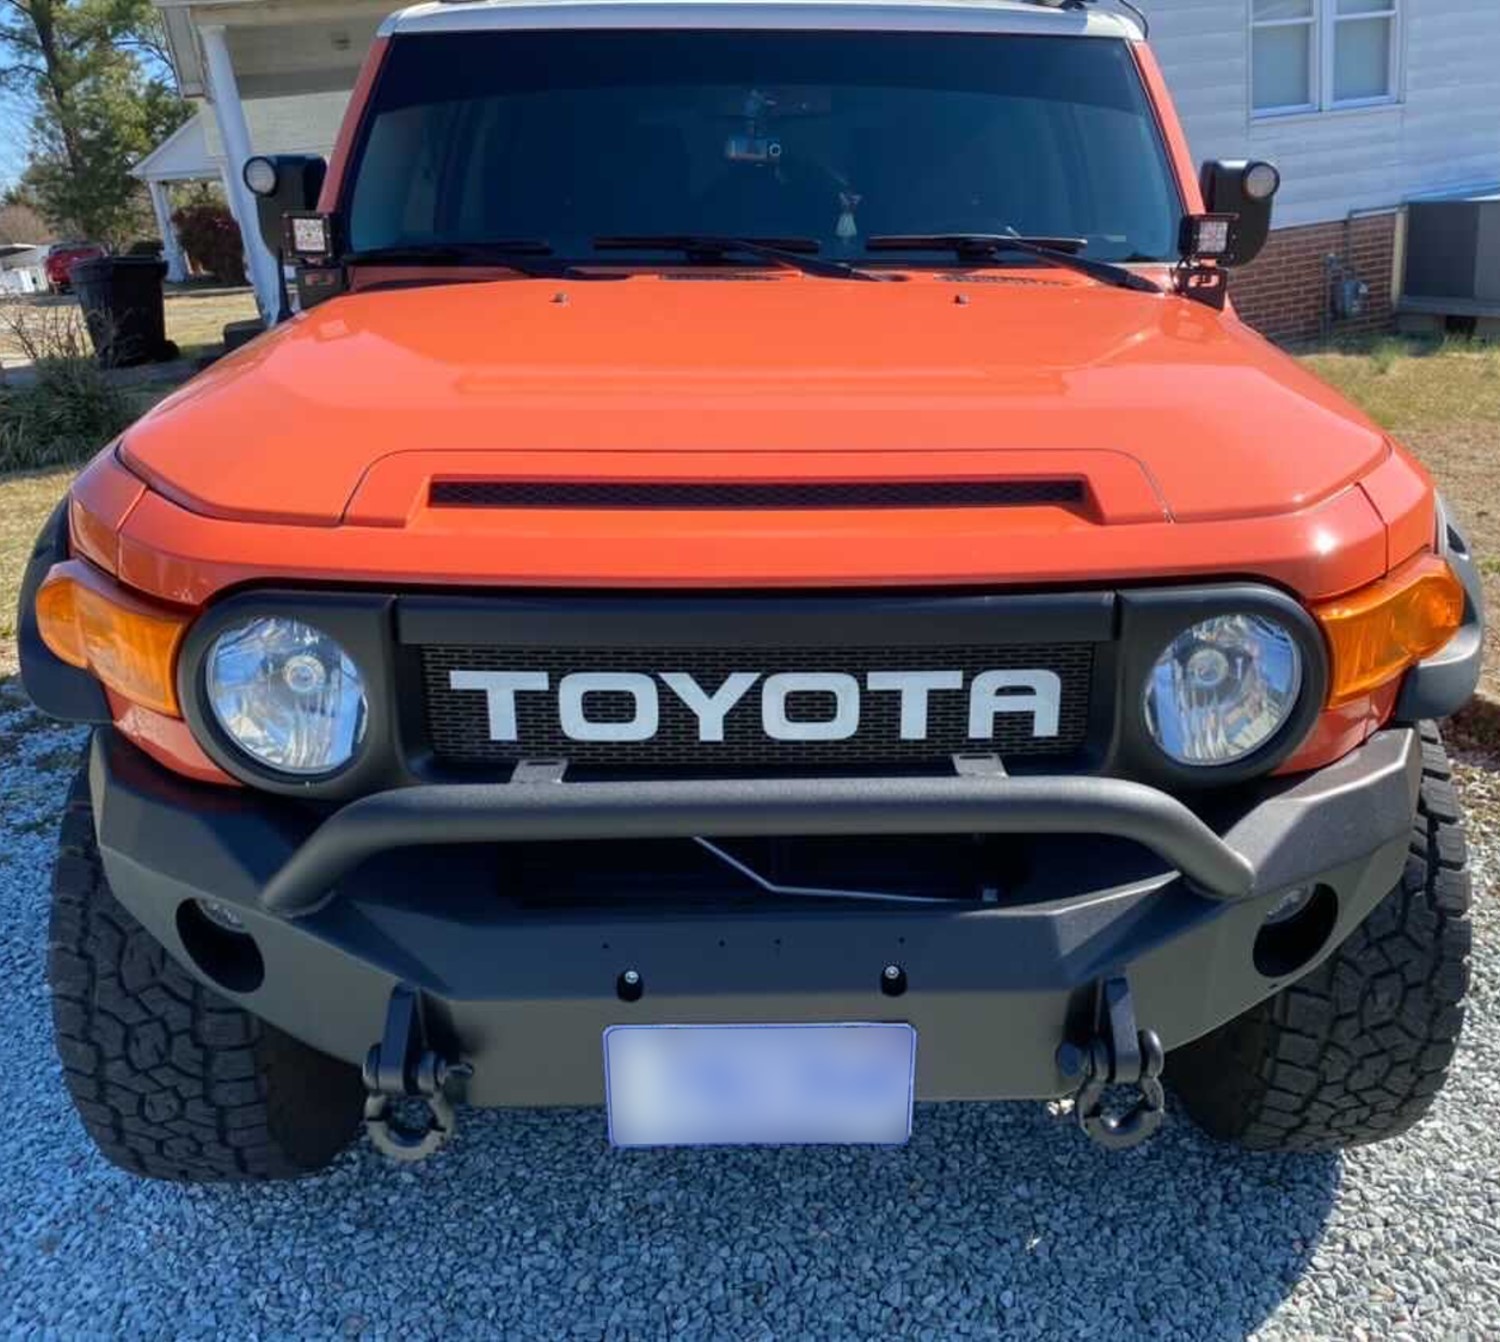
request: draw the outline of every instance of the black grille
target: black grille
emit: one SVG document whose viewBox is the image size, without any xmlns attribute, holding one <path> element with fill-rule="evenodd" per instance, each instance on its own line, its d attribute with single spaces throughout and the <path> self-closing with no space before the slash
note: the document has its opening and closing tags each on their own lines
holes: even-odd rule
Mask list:
<svg viewBox="0 0 1500 1342">
<path fill-rule="evenodd" d="M 859 648 L 839 647 L 767 648 L 520 648 L 428 646 L 421 649 L 430 739 L 437 759 L 454 764 L 508 764 L 522 758 L 565 758 L 576 764 L 624 772 L 711 772 L 914 765 L 940 762 L 953 753 L 995 749 L 1004 757 L 1071 754 L 1084 743 L 1093 652 L 1091 643 L 1041 645 Z M 627 743 L 581 742 L 564 737 L 558 724 L 556 690 L 561 677 L 578 671 L 688 672 L 710 694 L 734 671 L 849 672 L 863 685 L 866 670 L 963 670 L 966 687 L 974 675 L 988 669 L 1053 670 L 1062 682 L 1057 736 L 1035 738 L 1030 713 L 997 713 L 992 741 L 975 742 L 968 737 L 968 692 L 935 690 L 928 699 L 928 740 L 902 741 L 899 730 L 900 696 L 893 692 L 862 692 L 860 729 L 854 737 L 838 741 L 784 742 L 767 738 L 762 727 L 758 684 L 726 715 L 724 742 L 700 742 L 697 717 L 658 681 L 659 729 L 651 740 Z M 457 670 L 547 671 L 552 690 L 515 695 L 518 742 L 491 741 L 484 693 L 451 689 L 450 672 Z M 622 691 L 586 695 L 585 710 L 591 722 L 630 721 L 635 701 Z M 833 703 L 827 692 L 789 695 L 786 711 L 793 721 L 826 721 Z"/>
<path fill-rule="evenodd" d="M 1083 483 L 1068 478 L 961 482 L 847 482 L 755 483 L 733 482 L 668 483 L 610 483 L 543 481 L 433 481 L 428 499 L 432 507 L 477 508 L 733 510 L 750 509 L 971 508 L 1083 503 Z"/>
</svg>

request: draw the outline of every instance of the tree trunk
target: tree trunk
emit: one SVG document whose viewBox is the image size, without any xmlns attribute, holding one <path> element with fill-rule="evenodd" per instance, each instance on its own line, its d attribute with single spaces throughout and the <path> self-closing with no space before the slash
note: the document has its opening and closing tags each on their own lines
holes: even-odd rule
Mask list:
<svg viewBox="0 0 1500 1342">
<path fill-rule="evenodd" d="M 42 60 L 42 84 L 54 107 L 65 158 L 70 172 L 79 173 L 82 165 L 68 82 L 63 66 L 65 58 L 59 47 L 53 0 L 33 0 L 26 11 L 36 32 L 38 50 Z"/>
</svg>

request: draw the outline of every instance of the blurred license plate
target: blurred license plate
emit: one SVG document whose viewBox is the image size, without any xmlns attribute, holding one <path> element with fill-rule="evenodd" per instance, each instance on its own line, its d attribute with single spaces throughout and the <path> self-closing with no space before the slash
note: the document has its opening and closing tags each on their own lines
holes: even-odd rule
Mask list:
<svg viewBox="0 0 1500 1342">
<path fill-rule="evenodd" d="M 902 1144 L 910 1137 L 916 1036 L 911 1025 L 895 1023 L 785 1025 L 619 1025 L 604 1032 L 607 1104 L 611 1142 L 620 1147 L 722 1144 Z"/>
</svg>

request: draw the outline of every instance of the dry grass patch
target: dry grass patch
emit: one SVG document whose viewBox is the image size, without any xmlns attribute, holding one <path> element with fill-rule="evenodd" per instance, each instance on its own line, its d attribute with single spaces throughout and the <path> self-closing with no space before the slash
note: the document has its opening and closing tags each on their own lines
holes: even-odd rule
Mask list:
<svg viewBox="0 0 1500 1342">
<path fill-rule="evenodd" d="M 1500 579 L 1500 345 L 1460 340 L 1434 341 L 1383 337 L 1372 341 L 1305 354 L 1301 362 L 1356 402 L 1387 428 L 1429 468 L 1466 530 L 1480 561 L 1490 615 L 1482 688 L 1500 697 Z"/>
<path fill-rule="evenodd" d="M 166 335 L 180 347 L 185 357 L 200 357 L 221 345 L 223 328 L 227 323 L 256 318 L 257 312 L 253 292 L 247 288 L 196 288 L 167 289 L 164 306 Z M 70 295 L 39 295 L 10 301 L 9 305 L 22 312 L 25 323 L 39 328 L 57 321 L 62 316 L 81 315 L 76 298 Z M 0 329 L 0 357 L 11 363 L 29 357 L 24 338 L 7 323 L 5 329 Z"/>
<path fill-rule="evenodd" d="M 1370 415 L 1399 436 L 1446 424 L 1500 424 L 1500 344 L 1459 340 L 1438 341 L 1385 337 L 1308 353 L 1301 362 L 1361 405 Z"/>
<path fill-rule="evenodd" d="M 228 323 L 254 319 L 258 316 L 253 291 L 247 288 L 196 288 L 169 291 L 165 300 L 166 336 L 176 342 L 186 357 L 202 356 L 216 350 L 222 343 L 223 329 Z"/>
<path fill-rule="evenodd" d="M 70 469 L 0 476 L 0 677 L 16 671 L 16 617 L 21 582 L 37 536 L 44 522 L 66 490 L 76 472 Z"/>
</svg>

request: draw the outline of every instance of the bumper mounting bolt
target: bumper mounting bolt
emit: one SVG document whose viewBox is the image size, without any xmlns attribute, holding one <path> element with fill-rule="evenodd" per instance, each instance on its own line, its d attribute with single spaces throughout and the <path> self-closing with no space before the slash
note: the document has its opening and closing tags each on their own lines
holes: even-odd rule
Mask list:
<svg viewBox="0 0 1500 1342">
<path fill-rule="evenodd" d="M 1064 1042 L 1058 1049 L 1056 1055 L 1056 1064 L 1061 1077 L 1076 1089 L 1088 1078 L 1091 1058 L 1080 1045 L 1070 1042 Z"/>
<path fill-rule="evenodd" d="M 887 996 L 898 996 L 904 993 L 907 987 L 907 976 L 903 968 L 899 964 L 891 963 L 886 966 L 882 972 L 881 979 L 881 991 Z"/>
<path fill-rule="evenodd" d="M 633 1002 L 639 1000 L 643 994 L 644 988 L 642 977 L 636 969 L 627 969 L 619 975 L 617 982 L 617 994 L 622 1001 Z"/>
</svg>

